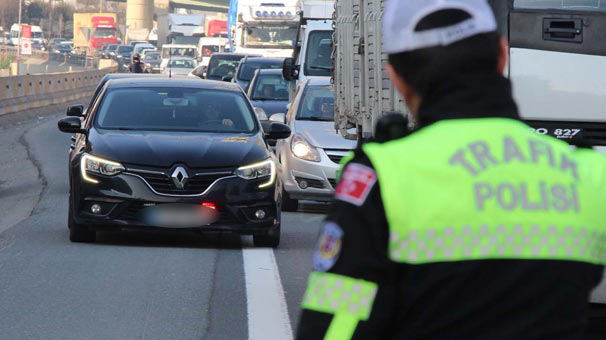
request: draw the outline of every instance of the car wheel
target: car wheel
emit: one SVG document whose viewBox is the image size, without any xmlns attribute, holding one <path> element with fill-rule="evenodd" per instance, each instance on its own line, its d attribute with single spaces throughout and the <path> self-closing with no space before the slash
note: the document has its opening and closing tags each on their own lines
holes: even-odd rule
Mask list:
<svg viewBox="0 0 606 340">
<path fill-rule="evenodd" d="M 276 248 L 279 246 L 280 242 L 281 227 L 279 223 L 277 226 L 269 230 L 266 234 L 260 235 L 253 235 L 253 242 L 256 247 L 267 247 Z"/>
<path fill-rule="evenodd" d="M 96 232 L 89 230 L 87 226 L 82 224 L 76 223 L 73 217 L 74 212 L 72 207 L 71 198 L 70 200 L 69 206 L 68 217 L 69 237 L 71 242 L 86 243 L 90 243 L 95 242 L 96 238 Z"/>
<path fill-rule="evenodd" d="M 282 210 L 288 212 L 293 212 L 297 211 L 299 203 L 298 200 L 291 199 L 288 193 L 283 189 L 282 190 Z"/>
</svg>

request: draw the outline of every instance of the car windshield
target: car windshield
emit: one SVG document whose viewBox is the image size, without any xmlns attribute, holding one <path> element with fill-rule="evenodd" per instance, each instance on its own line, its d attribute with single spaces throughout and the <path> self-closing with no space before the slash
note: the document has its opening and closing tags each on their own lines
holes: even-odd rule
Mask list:
<svg viewBox="0 0 606 340">
<path fill-rule="evenodd" d="M 209 56 L 213 54 L 214 53 L 219 52 L 220 48 L 219 46 L 213 45 L 202 46 L 202 52 L 203 56 Z"/>
<path fill-rule="evenodd" d="M 308 86 L 303 94 L 303 100 L 296 118 L 298 120 L 327 121 L 334 121 L 334 93 L 331 86 Z"/>
<path fill-rule="evenodd" d="M 173 36 L 171 43 L 174 44 L 194 45 L 198 45 L 198 43 L 201 37 L 197 36 L 188 36 L 190 37 L 182 36 L 175 36 L 174 38 Z"/>
<path fill-rule="evenodd" d="M 279 61 L 277 62 L 247 62 L 241 65 L 238 76 L 238 80 L 248 81 L 252 80 L 255 72 L 259 69 L 282 69 L 283 62 Z"/>
<path fill-rule="evenodd" d="M 254 114 L 244 95 L 240 92 L 234 91 L 198 89 L 194 88 L 118 88 L 108 90 L 103 99 L 96 115 L 96 127 L 103 129 L 126 130 L 163 131 L 204 132 L 227 133 L 253 133 L 256 129 Z"/>
<path fill-rule="evenodd" d="M 514 8 L 527 9 L 553 9 L 562 10 L 585 11 L 591 11 L 606 12 L 606 1 L 598 0 L 514 0 Z"/>
<path fill-rule="evenodd" d="M 133 46 L 119 46 L 118 51 L 118 53 L 123 53 L 132 52 L 133 50 Z"/>
<path fill-rule="evenodd" d="M 227 76 L 232 78 L 236 70 L 242 57 L 240 56 L 224 56 L 222 57 L 212 58 L 208 68 L 208 76 L 212 78 L 221 79 Z"/>
<path fill-rule="evenodd" d="M 156 61 L 160 60 L 160 53 L 149 53 L 145 55 L 144 60 L 149 61 Z"/>
<path fill-rule="evenodd" d="M 34 38 L 39 39 L 44 38 L 43 34 L 41 33 L 43 32 L 32 32 L 31 34 L 33 39 Z"/>
<path fill-rule="evenodd" d="M 97 38 L 112 38 L 115 36 L 116 30 L 113 28 L 97 28 L 94 33 L 94 37 Z"/>
<path fill-rule="evenodd" d="M 193 60 L 171 60 L 169 65 L 170 65 L 171 68 L 195 68 L 195 64 L 194 64 Z"/>
<path fill-rule="evenodd" d="M 331 55 L 332 53 L 332 31 L 317 31 L 310 33 L 309 37 L 308 46 L 305 59 L 305 70 L 304 68 L 305 75 L 312 76 L 330 76 L 332 65 Z"/>
<path fill-rule="evenodd" d="M 293 48 L 293 41 L 295 41 L 297 33 L 297 27 L 266 26 L 266 27 L 247 27 L 244 34 L 244 48 L 261 48 L 265 47 L 276 48 Z"/>
<path fill-rule="evenodd" d="M 116 51 L 119 46 L 120 45 L 109 45 L 108 50 L 109 51 Z"/>
<path fill-rule="evenodd" d="M 162 57 L 166 59 L 170 57 L 189 57 L 194 58 L 196 54 L 196 48 L 192 47 L 191 48 L 179 47 L 174 47 L 172 48 L 163 48 L 162 53 Z"/>
<path fill-rule="evenodd" d="M 263 100 L 284 101 L 288 101 L 289 97 L 289 83 L 280 75 L 259 75 L 255 84 L 252 94 L 252 100 Z"/>
</svg>

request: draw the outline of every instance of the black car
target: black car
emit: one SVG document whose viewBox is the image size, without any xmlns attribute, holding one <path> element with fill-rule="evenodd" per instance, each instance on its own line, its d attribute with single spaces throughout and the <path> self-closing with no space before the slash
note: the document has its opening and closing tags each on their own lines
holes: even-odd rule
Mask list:
<svg viewBox="0 0 606 340">
<path fill-rule="evenodd" d="M 244 91 L 248 91 L 248 86 L 250 83 L 257 70 L 262 69 L 282 69 L 284 62 L 284 58 L 275 58 L 255 57 L 247 56 L 241 60 L 238 67 L 232 82 L 238 83 Z"/>
<path fill-rule="evenodd" d="M 114 58 L 119 65 L 121 71 L 126 71 L 132 60 L 131 59 L 133 50 L 133 46 L 127 45 L 119 45 L 115 52 L 115 56 Z"/>
<path fill-rule="evenodd" d="M 218 82 L 148 76 L 108 80 L 83 122 L 79 116 L 83 114 L 82 106 L 71 107 L 67 114 L 73 116 L 60 120 L 58 126 L 61 131 L 78 135 L 69 157 L 69 176 L 70 180 L 68 225 L 70 230 L 70 240 L 74 242 L 95 242 L 97 231 L 110 230 L 163 228 L 193 230 L 201 232 L 223 232 L 253 235 L 254 245 L 277 247 L 280 241 L 281 183 L 277 175 L 273 155 L 268 149 L 266 140 L 288 138 L 291 129 L 281 123 L 259 122 L 248 99 L 237 85 Z"/>
<path fill-rule="evenodd" d="M 230 82 L 232 79 L 236 71 L 240 61 L 247 55 L 243 54 L 218 53 L 214 53 L 211 57 L 207 70 L 205 78 L 211 80 L 217 80 Z"/>
<path fill-rule="evenodd" d="M 254 107 L 262 109 L 268 118 L 275 113 L 282 113 L 286 114 L 288 112 L 289 96 L 289 82 L 283 79 L 282 69 L 260 69 L 256 71 L 248 89 L 247 95 L 253 103 Z"/>
<path fill-rule="evenodd" d="M 110 44 L 105 46 L 107 46 L 107 48 L 104 54 L 105 54 L 105 58 L 112 59 L 114 59 L 116 55 L 116 52 L 119 46 L 122 46 L 119 44 Z"/>
</svg>

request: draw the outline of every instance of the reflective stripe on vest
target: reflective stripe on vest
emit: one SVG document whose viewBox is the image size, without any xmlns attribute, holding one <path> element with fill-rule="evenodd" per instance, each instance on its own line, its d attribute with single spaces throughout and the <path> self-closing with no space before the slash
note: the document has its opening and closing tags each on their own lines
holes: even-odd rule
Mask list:
<svg viewBox="0 0 606 340">
<path fill-rule="evenodd" d="M 403 139 L 383 144 L 368 144 L 363 147 L 378 175 L 382 199 L 390 229 L 389 251 L 391 260 L 414 264 L 450 261 L 489 259 L 545 259 L 578 261 L 606 265 L 606 222 L 604 204 L 606 200 L 606 158 L 592 150 L 571 150 L 566 143 L 533 133 L 527 125 L 511 119 L 489 118 L 445 121 L 437 123 Z"/>
<path fill-rule="evenodd" d="M 378 287 L 376 283 L 366 281 L 330 273 L 326 273 L 312 272 L 310 276 L 307 289 L 305 293 L 302 306 L 306 309 L 335 315 L 324 338 L 326 340 L 351 339 L 359 321 L 365 321 L 369 318 Z"/>
</svg>

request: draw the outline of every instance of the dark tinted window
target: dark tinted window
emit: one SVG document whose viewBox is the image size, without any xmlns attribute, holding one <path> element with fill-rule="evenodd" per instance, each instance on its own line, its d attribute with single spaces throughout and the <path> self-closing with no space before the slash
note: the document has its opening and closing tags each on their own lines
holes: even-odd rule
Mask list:
<svg viewBox="0 0 606 340">
<path fill-rule="evenodd" d="M 289 83 L 283 79 L 282 75 L 260 75 L 255 83 L 255 87 L 252 93 L 252 100 L 265 100 L 284 101 L 288 101 L 289 97 Z"/>
<path fill-rule="evenodd" d="M 334 121 L 334 94 L 331 86 L 308 86 L 303 94 L 302 102 L 296 117 L 297 120 L 307 120 L 330 121 Z"/>
<path fill-rule="evenodd" d="M 238 56 L 223 56 L 212 58 L 208 68 L 208 77 L 212 79 L 221 79 L 226 76 L 233 77 L 238 66 L 240 61 L 244 57 Z"/>
<path fill-rule="evenodd" d="M 133 50 L 133 46 L 119 46 L 118 51 L 120 53 L 128 52 L 132 52 Z"/>
<path fill-rule="evenodd" d="M 238 80 L 250 81 L 253 77 L 256 70 L 261 69 L 282 69 L 283 61 L 275 61 L 273 62 L 247 62 L 242 64 L 238 75 Z"/>
<path fill-rule="evenodd" d="M 556 9 L 561 10 L 584 11 L 595 11 L 606 12 L 606 1 L 602 0 L 514 0 L 514 8 L 527 9 Z"/>
<path fill-rule="evenodd" d="M 330 76 L 332 64 L 331 58 L 332 50 L 332 31 L 318 31 L 310 33 L 306 55 L 304 74 L 311 76 Z"/>
<path fill-rule="evenodd" d="M 157 131 L 219 132 L 242 133 L 251 133 L 255 131 L 254 114 L 244 95 L 240 92 L 233 91 L 180 88 L 119 88 L 107 90 L 96 116 L 96 127 L 104 129 L 119 129 Z"/>
</svg>

